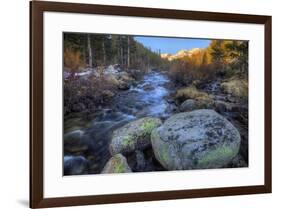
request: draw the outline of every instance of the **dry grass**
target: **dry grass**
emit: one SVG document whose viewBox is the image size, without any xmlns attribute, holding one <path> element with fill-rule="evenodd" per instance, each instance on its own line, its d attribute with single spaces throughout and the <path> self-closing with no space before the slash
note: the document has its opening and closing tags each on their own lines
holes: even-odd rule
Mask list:
<svg viewBox="0 0 281 209">
<path fill-rule="evenodd" d="M 198 90 L 196 87 L 192 86 L 184 88 L 178 90 L 176 93 L 176 98 L 179 102 L 183 102 L 188 99 L 192 99 L 199 100 L 209 101 L 211 100 L 210 96 L 206 93 Z"/>
<path fill-rule="evenodd" d="M 233 96 L 241 98 L 247 98 L 248 96 L 248 81 L 244 79 L 233 79 L 222 83 L 221 86 L 222 90 L 226 93 L 231 94 Z"/>
</svg>

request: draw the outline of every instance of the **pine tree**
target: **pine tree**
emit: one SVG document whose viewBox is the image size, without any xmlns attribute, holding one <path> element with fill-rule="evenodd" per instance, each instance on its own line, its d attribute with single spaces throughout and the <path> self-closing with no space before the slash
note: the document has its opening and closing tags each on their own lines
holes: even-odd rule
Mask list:
<svg viewBox="0 0 281 209">
<path fill-rule="evenodd" d="M 228 52 L 229 58 L 230 56 L 233 60 L 234 58 L 234 62 L 239 69 L 241 74 L 246 72 L 248 67 L 248 41 L 230 41 L 226 46 Z"/>
<path fill-rule="evenodd" d="M 127 36 L 127 68 L 131 67 L 130 66 L 130 36 Z"/>
<path fill-rule="evenodd" d="M 213 40 L 211 43 L 210 48 L 211 46 L 211 54 L 214 62 L 216 62 L 220 64 L 222 64 L 224 60 L 225 56 L 225 53 L 222 47 L 222 41 L 220 40 Z"/>
<path fill-rule="evenodd" d="M 88 63 L 90 68 L 94 67 L 93 66 L 93 60 L 92 51 L 91 36 L 89 33 L 87 36 L 87 41 L 88 53 L 88 57 L 89 63 Z"/>
</svg>

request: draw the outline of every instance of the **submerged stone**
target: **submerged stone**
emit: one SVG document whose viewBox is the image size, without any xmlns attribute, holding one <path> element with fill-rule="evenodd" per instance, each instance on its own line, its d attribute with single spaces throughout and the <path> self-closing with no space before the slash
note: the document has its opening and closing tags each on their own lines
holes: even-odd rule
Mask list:
<svg viewBox="0 0 281 209">
<path fill-rule="evenodd" d="M 64 175 L 78 175 L 83 174 L 87 171 L 88 163 L 87 159 L 86 159 L 82 156 L 64 156 Z"/>
</svg>

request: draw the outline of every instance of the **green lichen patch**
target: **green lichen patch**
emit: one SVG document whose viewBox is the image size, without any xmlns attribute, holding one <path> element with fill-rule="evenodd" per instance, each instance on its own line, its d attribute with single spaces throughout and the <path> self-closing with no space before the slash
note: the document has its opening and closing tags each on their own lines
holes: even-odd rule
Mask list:
<svg viewBox="0 0 281 209">
<path fill-rule="evenodd" d="M 119 154 L 115 155 L 107 162 L 107 163 L 102 171 L 102 173 L 124 173 L 131 172 L 131 168 L 129 166 L 126 159 L 123 155 Z"/>
<path fill-rule="evenodd" d="M 125 136 L 127 137 L 123 138 L 122 143 L 122 145 L 121 145 L 124 149 L 129 148 L 133 149 L 135 146 L 135 142 L 132 136 Z"/>
<path fill-rule="evenodd" d="M 150 135 L 154 128 L 155 128 L 159 125 L 154 121 L 152 120 L 149 120 L 145 121 L 141 127 L 141 128 L 143 131 L 142 130 L 142 135 L 145 136 Z"/>
<path fill-rule="evenodd" d="M 233 148 L 235 147 L 226 146 L 228 145 L 224 145 L 222 146 L 217 148 L 211 151 L 210 151 L 204 155 L 203 155 L 201 159 L 198 159 L 198 164 L 196 165 L 200 168 L 204 168 L 213 167 L 215 166 L 212 166 L 218 164 L 215 162 L 227 160 L 236 156 L 238 149 Z"/>
<path fill-rule="evenodd" d="M 122 173 L 126 171 L 124 170 L 126 170 L 124 165 L 121 160 L 119 156 L 115 156 L 113 162 L 113 167 L 114 171 L 112 172 L 117 173 Z"/>
<path fill-rule="evenodd" d="M 153 147 L 153 149 L 155 156 L 157 159 L 161 164 L 166 164 L 162 166 L 164 166 L 166 165 L 170 158 L 169 157 L 169 145 L 164 142 L 160 140 L 160 136 L 157 130 L 158 129 L 154 129 L 151 134 L 151 138 Z"/>
<path fill-rule="evenodd" d="M 168 154 L 169 150 L 167 145 L 165 146 L 163 146 L 159 151 L 160 157 L 164 160 L 162 161 L 167 162 L 169 159 L 169 152 Z"/>
</svg>

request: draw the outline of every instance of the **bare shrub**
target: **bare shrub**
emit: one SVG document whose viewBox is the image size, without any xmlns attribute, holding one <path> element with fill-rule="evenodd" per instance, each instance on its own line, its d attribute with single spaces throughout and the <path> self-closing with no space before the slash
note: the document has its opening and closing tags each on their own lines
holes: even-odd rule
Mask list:
<svg viewBox="0 0 281 209">
<path fill-rule="evenodd" d="M 190 62 L 180 60 L 176 60 L 171 63 L 171 71 L 170 69 L 171 76 L 176 82 L 182 85 L 190 85 L 195 80 L 202 83 L 210 80 L 214 78 L 220 68 L 221 67 L 216 64 L 209 64 L 195 65 L 188 63 Z"/>
<path fill-rule="evenodd" d="M 73 79 L 65 80 L 64 85 L 64 114 L 76 112 L 81 112 L 88 111 L 92 112 L 100 106 L 103 105 L 108 104 L 115 94 L 116 90 L 116 85 L 108 80 L 104 78 L 104 76 L 99 77 L 93 76 L 87 79 Z"/>
</svg>

